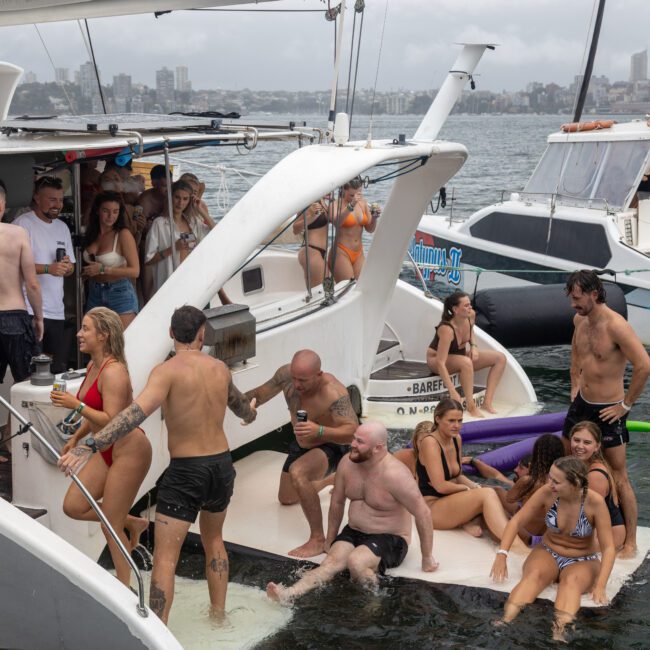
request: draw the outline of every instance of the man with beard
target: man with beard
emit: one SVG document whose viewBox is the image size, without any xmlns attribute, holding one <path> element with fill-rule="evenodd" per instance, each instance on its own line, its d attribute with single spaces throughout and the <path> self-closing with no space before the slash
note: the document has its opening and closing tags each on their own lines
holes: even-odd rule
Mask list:
<svg viewBox="0 0 650 650">
<path fill-rule="evenodd" d="M 606 293 L 600 279 L 594 271 L 582 270 L 571 273 L 566 284 L 566 292 L 575 311 L 571 359 L 571 393 L 572 401 L 562 430 L 567 450 L 569 434 L 574 425 L 585 420 L 597 423 L 602 433 L 604 454 L 613 471 L 624 515 L 626 528 L 626 539 L 620 557 L 632 557 L 636 552 L 637 501 L 627 473 L 626 460 L 626 445 L 629 441 L 626 421 L 629 411 L 642 392 L 650 372 L 650 359 L 641 342 L 628 322 L 605 304 Z M 631 379 L 626 393 L 624 383 L 624 374 L 628 361 L 632 366 Z"/>
<path fill-rule="evenodd" d="M 432 555 L 433 531 L 430 512 L 412 476 L 406 466 L 387 451 L 387 430 L 378 422 L 369 422 L 358 427 L 352 440 L 350 453 L 341 460 L 337 472 L 330 505 L 326 545 L 328 555 L 320 566 L 304 574 L 291 588 L 271 582 L 267 586 L 267 595 L 273 600 L 286 604 L 329 581 L 337 574 L 347 568 L 352 579 L 369 588 L 376 587 L 378 573 L 383 574 L 386 569 L 399 566 L 406 555 L 411 538 L 411 514 L 415 517 L 420 543 L 423 572 L 433 572 L 439 567 Z M 339 534 L 346 499 L 350 500 L 348 512 L 348 523 Z"/>
<path fill-rule="evenodd" d="M 313 350 L 300 350 L 293 357 L 291 363 L 280 367 L 269 381 L 245 394 L 249 400 L 256 398 L 258 407 L 283 391 L 290 414 L 295 438 L 290 444 L 288 456 L 283 466 L 278 493 L 279 502 L 284 505 L 300 503 L 310 528 L 310 536 L 306 543 L 290 551 L 289 555 L 306 558 L 321 554 L 325 549 L 325 539 L 320 501 L 318 492 L 329 482 L 324 478 L 335 471 L 340 460 L 348 451 L 348 446 L 358 425 L 358 421 L 346 387 L 331 374 L 321 371 L 321 359 Z"/>
<path fill-rule="evenodd" d="M 71 275 L 74 271 L 75 258 L 69 229 L 59 218 L 63 205 L 63 192 L 61 179 L 53 176 L 43 176 L 36 180 L 33 198 L 33 211 L 24 214 L 14 221 L 14 225 L 20 226 L 27 231 L 33 253 L 36 273 L 41 286 L 44 322 L 44 332 L 42 342 L 43 352 L 53 358 L 52 368 L 55 373 L 64 372 L 67 366 L 67 353 L 64 330 L 65 315 L 64 310 L 64 277 Z M 34 314 L 33 306 L 29 305 L 29 314 Z"/>
</svg>

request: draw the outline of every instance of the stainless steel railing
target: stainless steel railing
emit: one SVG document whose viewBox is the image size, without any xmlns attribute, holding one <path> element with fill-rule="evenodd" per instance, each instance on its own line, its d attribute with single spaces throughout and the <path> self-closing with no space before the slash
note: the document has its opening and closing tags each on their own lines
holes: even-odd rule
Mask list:
<svg viewBox="0 0 650 650">
<path fill-rule="evenodd" d="M 122 554 L 129 564 L 135 575 L 138 583 L 138 604 L 136 607 L 138 614 L 144 618 L 148 617 L 148 611 L 145 605 L 144 598 L 144 584 L 140 571 L 126 548 L 111 525 L 98 504 L 77 476 L 73 473 L 70 478 L 78 487 L 119 549 Z M 58 462 L 60 455 L 56 450 L 34 426 L 27 420 L 8 402 L 0 396 L 0 403 L 18 420 L 39 439 L 41 443 L 55 458 Z"/>
</svg>

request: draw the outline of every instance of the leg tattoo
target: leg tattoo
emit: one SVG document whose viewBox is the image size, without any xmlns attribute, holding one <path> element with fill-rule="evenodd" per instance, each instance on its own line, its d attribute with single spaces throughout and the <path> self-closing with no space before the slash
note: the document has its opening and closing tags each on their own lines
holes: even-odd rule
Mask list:
<svg viewBox="0 0 650 650">
<path fill-rule="evenodd" d="M 209 563 L 210 570 L 219 575 L 219 578 L 222 578 L 224 574 L 227 575 L 229 569 L 227 555 L 224 560 L 220 557 L 212 558 Z"/>
<path fill-rule="evenodd" d="M 165 592 L 152 580 L 150 588 L 149 604 L 151 609 L 158 617 L 162 618 L 163 613 L 166 605 L 167 600 Z"/>
</svg>

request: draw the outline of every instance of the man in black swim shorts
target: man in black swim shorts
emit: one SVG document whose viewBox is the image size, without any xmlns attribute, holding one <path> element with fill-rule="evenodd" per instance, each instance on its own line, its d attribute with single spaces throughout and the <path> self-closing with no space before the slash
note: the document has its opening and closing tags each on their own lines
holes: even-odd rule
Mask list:
<svg viewBox="0 0 650 650">
<path fill-rule="evenodd" d="M 349 450 L 348 446 L 357 427 L 358 421 L 347 390 L 333 375 L 322 371 L 320 357 L 312 350 L 301 350 L 294 355 L 291 363 L 281 367 L 267 383 L 247 392 L 248 399 L 256 398 L 258 406 L 267 402 L 283 391 L 290 414 L 295 437 L 290 443 L 288 456 L 282 469 L 278 494 L 279 503 L 286 505 L 300 503 L 310 528 L 310 536 L 306 543 L 288 552 L 291 556 L 307 558 L 324 552 L 325 539 L 320 499 L 317 493 L 329 482 L 324 478 L 335 471 L 340 460 Z"/>
<path fill-rule="evenodd" d="M 355 432 L 349 455 L 343 458 L 338 468 L 331 500 L 327 536 L 327 556 L 319 567 L 303 574 L 300 580 L 290 587 L 270 582 L 267 586 L 267 595 L 272 599 L 285 604 L 329 581 L 339 572 L 348 568 L 351 578 L 368 587 L 377 585 L 377 574 L 400 565 L 406 556 L 411 538 L 412 519 L 414 515 L 419 537 L 423 572 L 433 572 L 438 566 L 432 555 L 433 530 L 430 512 L 409 470 L 386 450 L 387 432 L 384 426 L 376 422 L 369 422 L 359 427 Z M 339 534 L 346 499 L 350 500 L 347 524 Z"/>
<path fill-rule="evenodd" d="M 626 445 L 629 439 L 626 424 L 628 413 L 643 391 L 650 372 L 650 359 L 643 345 L 628 322 L 605 304 L 606 294 L 601 280 L 593 270 L 580 270 L 569 275 L 566 285 L 566 292 L 575 311 L 571 359 L 571 404 L 563 430 L 567 454 L 570 449 L 568 438 L 572 426 L 582 420 L 592 421 L 602 429 L 604 455 L 613 471 L 625 520 L 626 538 L 619 557 L 631 557 L 636 554 L 637 501 L 627 473 L 626 458 Z M 625 390 L 624 375 L 628 362 L 633 366 L 629 386 Z"/>
<path fill-rule="evenodd" d="M 176 310 L 172 316 L 170 334 L 174 343 L 175 356 L 153 369 L 145 387 L 132 404 L 115 417 L 107 426 L 94 435 L 97 450 L 105 449 L 140 424 L 161 406 L 165 417 L 171 461 L 158 486 L 155 527 L 155 549 L 149 601 L 151 608 L 166 624 L 174 595 L 174 574 L 181 548 L 190 526 L 199 514 L 199 526 L 206 559 L 206 576 L 209 588 L 211 612 L 215 617 L 223 617 L 229 570 L 228 558 L 223 541 L 222 530 L 233 489 L 235 474 L 223 425 L 227 406 L 247 424 L 256 418 L 255 401 L 250 403 L 234 385 L 230 371 L 224 363 L 202 352 L 206 318 L 202 311 L 186 305 Z M 70 471 L 75 471 L 91 452 L 90 446 L 79 445 L 63 457 L 62 461 Z M 79 457 L 79 464 L 72 458 L 73 454 Z"/>
</svg>

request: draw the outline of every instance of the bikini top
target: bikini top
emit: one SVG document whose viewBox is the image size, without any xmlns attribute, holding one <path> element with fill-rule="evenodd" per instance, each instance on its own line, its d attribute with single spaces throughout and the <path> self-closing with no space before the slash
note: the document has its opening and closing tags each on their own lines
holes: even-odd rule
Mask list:
<svg viewBox="0 0 650 650">
<path fill-rule="evenodd" d="M 307 226 L 307 230 L 315 230 L 324 227 L 328 225 L 327 213 L 327 209 L 319 201 L 318 204 L 323 210 L 315 220 Z"/>
<path fill-rule="evenodd" d="M 350 211 L 345 219 L 340 223 L 341 227 L 348 228 L 359 226 L 364 226 L 368 225 L 372 221 L 372 217 L 368 215 L 364 210 L 362 213 L 362 219 L 359 221 L 354 213 L 354 211 Z"/>
<path fill-rule="evenodd" d="M 117 245 L 119 238 L 119 233 L 116 231 L 112 251 L 102 254 L 95 254 L 95 262 L 102 264 L 105 267 L 111 267 L 115 268 L 127 266 L 127 260 L 121 255 L 116 252 Z M 87 257 L 86 252 L 84 252 L 84 259 L 90 261 Z"/>
<path fill-rule="evenodd" d="M 438 492 L 430 483 L 430 479 L 426 467 L 419 462 L 419 459 L 416 458 L 416 473 L 418 481 L 418 485 L 421 492 L 424 496 L 433 496 L 441 498 L 448 495 Z M 453 439 L 459 470 L 457 473 L 452 476 L 441 444 L 433 435 L 423 437 L 432 437 L 438 444 L 440 448 L 442 466 L 445 481 L 449 481 L 457 477 L 461 474 L 461 463 L 460 450 L 456 436 Z"/>
<path fill-rule="evenodd" d="M 593 528 L 584 511 L 584 495 L 581 500 L 579 513 L 576 525 L 570 536 L 576 538 L 585 538 L 590 537 L 593 533 Z M 558 524 L 558 511 L 559 497 L 553 504 L 546 514 L 545 521 L 547 528 L 554 533 L 561 533 Z"/>
<path fill-rule="evenodd" d="M 102 365 L 97 376 L 92 384 L 87 391 L 83 399 L 86 406 L 95 410 L 102 411 L 103 409 L 103 399 L 98 387 L 98 380 L 105 366 L 110 362 L 117 361 L 114 359 L 109 357 Z M 92 361 L 88 368 L 88 372 L 76 395 L 78 400 L 82 391 L 89 373 L 92 367 Z"/>
<path fill-rule="evenodd" d="M 456 330 L 453 325 L 447 321 L 442 321 L 436 328 L 436 334 L 428 347 L 436 351 L 438 348 L 439 340 L 438 329 L 444 325 L 450 327 L 454 333 L 449 349 L 448 354 L 453 355 L 467 356 L 466 344 L 458 345 Z M 470 320 L 470 342 L 472 335 L 472 325 Z"/>
</svg>

